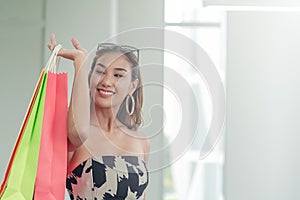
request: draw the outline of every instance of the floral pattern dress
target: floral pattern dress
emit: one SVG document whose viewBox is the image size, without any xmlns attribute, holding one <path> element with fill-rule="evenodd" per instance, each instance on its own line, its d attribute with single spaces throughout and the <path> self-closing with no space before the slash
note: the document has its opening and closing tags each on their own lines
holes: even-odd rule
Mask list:
<svg viewBox="0 0 300 200">
<path fill-rule="evenodd" d="M 143 195 L 149 181 L 148 171 L 145 163 L 139 156 L 100 156 L 93 158 L 89 158 L 76 167 L 67 177 L 66 183 L 66 187 L 70 196 L 71 200 L 141 200 L 145 196 Z"/>
</svg>

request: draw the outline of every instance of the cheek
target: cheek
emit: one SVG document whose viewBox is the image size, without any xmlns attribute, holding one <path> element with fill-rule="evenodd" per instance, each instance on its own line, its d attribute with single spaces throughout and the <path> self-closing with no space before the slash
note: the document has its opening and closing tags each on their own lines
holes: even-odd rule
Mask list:
<svg viewBox="0 0 300 200">
<path fill-rule="evenodd" d="M 100 77 L 96 75 L 93 73 L 90 79 L 90 86 L 93 87 L 91 86 L 95 87 L 96 87 L 96 86 L 100 80 Z"/>
<path fill-rule="evenodd" d="M 92 75 L 90 80 L 89 85 L 90 94 L 93 96 L 94 96 L 97 86 L 98 81 L 96 76 L 94 76 Z"/>
<path fill-rule="evenodd" d="M 95 80 L 91 77 L 89 84 L 90 85 L 90 89 L 95 88 Z"/>
<path fill-rule="evenodd" d="M 123 93 L 126 93 L 127 94 L 130 88 L 131 83 L 130 79 L 122 79 L 118 81 L 116 85 L 116 87 L 118 90 L 119 91 Z"/>
</svg>

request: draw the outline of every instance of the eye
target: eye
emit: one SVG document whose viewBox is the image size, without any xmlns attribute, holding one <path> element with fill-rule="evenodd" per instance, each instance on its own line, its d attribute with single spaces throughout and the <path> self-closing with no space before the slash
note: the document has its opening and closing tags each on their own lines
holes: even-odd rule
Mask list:
<svg viewBox="0 0 300 200">
<path fill-rule="evenodd" d="M 114 76 L 119 78 L 124 76 L 120 74 L 115 74 Z"/>
<path fill-rule="evenodd" d="M 98 74 L 104 74 L 106 73 L 102 70 L 96 70 L 94 71 Z"/>
</svg>

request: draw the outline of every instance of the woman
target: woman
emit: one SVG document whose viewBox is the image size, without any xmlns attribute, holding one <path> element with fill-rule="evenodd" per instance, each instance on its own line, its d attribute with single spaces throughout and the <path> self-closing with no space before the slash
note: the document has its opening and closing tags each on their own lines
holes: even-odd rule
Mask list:
<svg viewBox="0 0 300 200">
<path fill-rule="evenodd" d="M 63 49 L 59 51 L 58 55 L 74 61 L 74 66 L 75 72 L 70 105 L 68 115 L 68 149 L 69 147 L 68 164 L 67 189 L 72 199 L 145 199 L 144 191 L 148 183 L 148 172 L 146 166 L 150 146 L 149 141 L 141 132 L 136 130 L 141 123 L 142 91 L 142 86 L 140 72 L 138 65 L 138 50 L 128 46 L 120 46 L 112 44 L 102 44 L 98 45 L 97 51 L 90 68 L 85 67 L 88 54 L 86 50 L 82 48 L 77 40 L 73 38 L 72 43 L 75 49 Z M 51 35 L 50 39 L 51 43 L 47 47 L 52 51 L 56 45 L 55 35 Z"/>
</svg>

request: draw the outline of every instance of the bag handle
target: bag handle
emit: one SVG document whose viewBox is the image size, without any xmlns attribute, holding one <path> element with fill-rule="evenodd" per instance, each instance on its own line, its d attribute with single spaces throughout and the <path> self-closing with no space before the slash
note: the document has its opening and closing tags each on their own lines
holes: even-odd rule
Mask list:
<svg viewBox="0 0 300 200">
<path fill-rule="evenodd" d="M 52 53 L 47 63 L 45 68 L 47 72 L 48 71 L 53 72 L 53 73 L 57 73 L 58 69 L 59 61 L 60 61 L 60 57 L 57 56 L 58 52 L 62 49 L 62 45 L 58 44 L 54 49 L 52 52 Z"/>
</svg>

